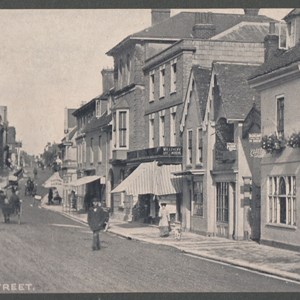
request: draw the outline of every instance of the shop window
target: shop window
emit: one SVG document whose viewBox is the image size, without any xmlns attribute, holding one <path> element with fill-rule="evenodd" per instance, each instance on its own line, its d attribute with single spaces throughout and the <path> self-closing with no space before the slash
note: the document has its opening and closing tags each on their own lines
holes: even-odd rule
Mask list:
<svg viewBox="0 0 300 300">
<path fill-rule="evenodd" d="M 269 216 L 268 217 L 269 223 L 292 225 L 295 226 L 296 224 L 296 176 L 274 176 L 268 178 L 268 206 L 269 204 L 268 211 Z"/>
<path fill-rule="evenodd" d="M 198 216 L 203 216 L 203 182 L 199 181 L 193 183 L 193 215 Z"/>
<path fill-rule="evenodd" d="M 228 223 L 229 207 L 229 183 L 227 182 L 218 182 L 216 186 L 217 190 L 217 222 Z"/>
</svg>

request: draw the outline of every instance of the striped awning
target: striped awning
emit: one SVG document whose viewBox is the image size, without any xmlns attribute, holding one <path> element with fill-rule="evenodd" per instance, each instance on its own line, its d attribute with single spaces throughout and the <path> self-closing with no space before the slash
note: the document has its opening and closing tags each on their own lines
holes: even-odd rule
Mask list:
<svg viewBox="0 0 300 300">
<path fill-rule="evenodd" d="M 181 165 L 164 165 L 158 166 L 157 162 L 150 162 L 148 163 L 143 163 L 138 166 L 136 170 L 135 170 L 112 191 L 112 193 L 126 192 L 127 195 L 140 195 L 144 194 L 165 195 L 172 194 L 181 193 L 182 189 L 182 178 L 178 176 L 173 175 L 173 172 L 177 172 L 181 171 Z"/>
</svg>

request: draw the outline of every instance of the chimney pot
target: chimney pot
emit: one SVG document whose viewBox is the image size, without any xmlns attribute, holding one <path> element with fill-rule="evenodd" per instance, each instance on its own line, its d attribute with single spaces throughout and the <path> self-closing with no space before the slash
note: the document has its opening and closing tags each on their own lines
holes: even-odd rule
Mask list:
<svg viewBox="0 0 300 300">
<path fill-rule="evenodd" d="M 246 15 L 253 16 L 257 16 L 259 12 L 260 9 L 258 8 L 246 8 L 248 9 L 244 9 L 245 16 Z"/>
<path fill-rule="evenodd" d="M 102 75 L 102 89 L 103 93 L 109 91 L 114 85 L 114 71 L 113 69 L 105 68 L 107 69 L 102 69 L 101 73 Z"/>
<path fill-rule="evenodd" d="M 169 9 L 152 9 L 151 13 L 152 17 L 151 24 L 152 26 L 162 22 L 163 21 L 169 19 L 171 14 L 171 10 Z"/>
</svg>

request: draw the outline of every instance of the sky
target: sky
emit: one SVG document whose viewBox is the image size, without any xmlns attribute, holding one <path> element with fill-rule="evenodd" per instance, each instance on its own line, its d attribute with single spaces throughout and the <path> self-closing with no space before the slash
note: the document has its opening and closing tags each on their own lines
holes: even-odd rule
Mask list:
<svg viewBox="0 0 300 300">
<path fill-rule="evenodd" d="M 78 108 L 83 101 L 87 102 L 102 92 L 102 86 L 101 69 L 113 66 L 113 59 L 104 54 L 127 36 L 150 26 L 151 20 L 151 9 L 120 9 L 62 10 L 55 9 L 51 10 L 0 10 L 0 49 L 0 92 L 0 106 L 7 106 L 9 126 L 15 126 L 17 135 L 17 140 L 22 141 L 23 149 L 32 155 L 42 153 L 47 142 L 60 142 L 64 135 L 64 108 Z M 278 20 L 282 19 L 291 9 L 261 9 L 260 13 Z M 189 10 L 171 9 L 171 16 L 182 11 L 208 11 L 230 13 L 243 13 L 243 9 L 223 9 Z"/>
</svg>

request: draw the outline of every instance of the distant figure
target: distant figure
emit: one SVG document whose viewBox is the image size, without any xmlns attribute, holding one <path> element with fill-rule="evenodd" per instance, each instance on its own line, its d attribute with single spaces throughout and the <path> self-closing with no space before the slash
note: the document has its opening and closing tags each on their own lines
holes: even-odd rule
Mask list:
<svg viewBox="0 0 300 300">
<path fill-rule="evenodd" d="M 95 197 L 92 202 L 92 207 L 89 208 L 88 215 L 88 223 L 93 233 L 93 237 L 92 250 L 100 250 L 100 238 L 99 236 L 100 232 L 104 227 L 104 225 L 107 219 L 108 212 L 105 212 L 103 208 L 102 209 L 101 204 Z"/>
<path fill-rule="evenodd" d="M 53 203 L 53 192 L 52 188 L 49 188 L 48 195 L 48 205 L 54 204 Z"/>
<path fill-rule="evenodd" d="M 34 178 L 36 181 L 37 177 L 38 172 L 36 167 L 34 167 L 33 172 Z"/>
<path fill-rule="evenodd" d="M 70 200 L 71 208 L 76 210 L 77 208 L 77 199 L 76 194 L 74 190 L 71 191 Z"/>
<path fill-rule="evenodd" d="M 18 195 L 18 191 L 13 187 L 12 188 L 12 195 L 10 197 L 9 202 L 11 203 L 13 212 L 19 212 L 20 210 L 20 199 Z"/>
<path fill-rule="evenodd" d="M 84 197 L 84 209 L 87 213 L 89 209 L 92 205 L 93 196 L 88 192 L 87 192 Z"/>
<path fill-rule="evenodd" d="M 59 206 L 61 204 L 62 200 L 61 195 L 60 197 L 59 193 L 57 189 L 55 189 L 53 198 L 53 202 L 56 201 L 54 202 L 58 202 Z"/>
<path fill-rule="evenodd" d="M 1 193 L 1 198 L 2 198 L 1 202 L 3 202 L 2 207 L 2 212 L 4 217 L 4 221 L 5 223 L 9 223 L 10 221 L 10 216 L 13 212 L 13 203 L 10 201 L 12 200 L 10 196 L 9 198 L 5 193 Z"/>
<path fill-rule="evenodd" d="M 169 236 L 170 226 L 170 221 L 169 212 L 166 207 L 166 203 L 161 203 L 161 207 L 159 211 L 159 215 L 160 219 L 159 223 L 160 237 L 167 237 Z"/>
</svg>

